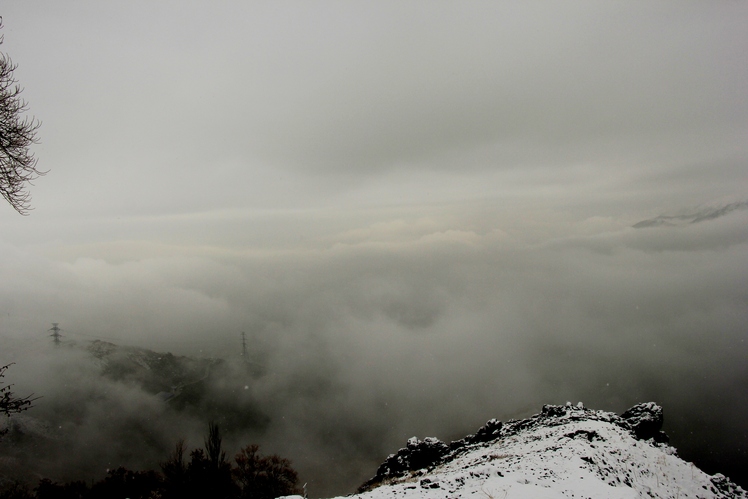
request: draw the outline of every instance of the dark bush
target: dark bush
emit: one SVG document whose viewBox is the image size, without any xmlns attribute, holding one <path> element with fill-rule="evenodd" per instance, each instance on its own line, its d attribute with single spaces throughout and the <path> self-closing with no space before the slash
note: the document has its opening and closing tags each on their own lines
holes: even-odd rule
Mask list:
<svg viewBox="0 0 748 499">
<path fill-rule="evenodd" d="M 35 498 L 38 499 L 82 499 L 90 497 L 90 492 L 86 484 L 81 481 L 76 481 L 63 484 L 57 484 L 48 479 L 41 479 L 37 487 Z"/>
<path fill-rule="evenodd" d="M 273 499 L 280 496 L 301 493 L 297 488 L 298 476 L 288 460 L 275 455 L 260 457 L 257 445 L 249 445 L 237 454 L 235 467 L 226 458 L 226 454 L 222 449 L 222 439 L 217 425 L 210 423 L 204 449 L 194 449 L 186 461 L 184 440 L 178 441 L 172 454 L 160 466 L 162 475 L 155 471 L 133 471 L 120 467 L 109 471 L 106 477 L 92 485 L 90 490 L 85 482 L 77 481 L 60 484 L 42 478 L 32 494 L 23 484 L 16 482 L 6 484 L 0 488 L 0 499 L 183 499 L 234 499 L 238 498 Z"/>
<path fill-rule="evenodd" d="M 187 497 L 188 486 L 187 477 L 187 465 L 184 459 L 185 448 L 184 447 L 185 441 L 181 439 L 177 442 L 173 454 L 160 466 L 162 471 L 163 478 L 161 499 L 178 499 Z"/>
<path fill-rule="evenodd" d="M 26 485 L 18 481 L 13 481 L 3 484 L 0 488 L 0 499 L 33 499 L 33 496 Z"/>
<path fill-rule="evenodd" d="M 256 445 L 249 445 L 240 451 L 235 458 L 237 466 L 234 470 L 234 476 L 241 490 L 239 498 L 272 499 L 282 496 L 301 493 L 296 487 L 298 480 L 298 474 L 291 466 L 290 460 L 274 455 L 262 457 L 258 454 L 259 447 Z"/>
<path fill-rule="evenodd" d="M 152 494 L 152 492 L 158 490 L 162 483 L 161 476 L 156 472 L 152 470 L 146 471 L 132 471 L 120 466 L 119 468 L 109 471 L 107 476 L 102 480 L 93 485 L 88 496 L 84 496 L 93 499 L 148 499 Z"/>
</svg>

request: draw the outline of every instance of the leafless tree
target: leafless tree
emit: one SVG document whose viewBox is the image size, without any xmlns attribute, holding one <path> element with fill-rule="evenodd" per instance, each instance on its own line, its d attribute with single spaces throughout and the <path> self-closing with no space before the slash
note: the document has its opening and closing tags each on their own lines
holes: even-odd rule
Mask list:
<svg viewBox="0 0 748 499">
<path fill-rule="evenodd" d="M 22 412 L 28 409 L 32 406 L 32 402 L 35 400 L 32 396 L 20 397 L 15 396 L 11 390 L 11 385 L 0 386 L 0 415 L 4 415 L 8 417 L 12 414 Z M 0 366 L 0 378 L 4 377 L 5 371 L 13 364 L 9 364 L 4 366 Z M 4 435 L 9 430 L 5 429 L 0 429 L 0 436 Z"/>
<path fill-rule="evenodd" d="M 0 52 L 0 193 L 11 206 L 22 215 L 27 214 L 30 208 L 30 196 L 26 185 L 44 173 L 37 169 L 37 160 L 30 151 L 30 146 L 38 142 L 37 134 L 40 124 L 35 118 L 24 116 L 28 105 L 20 96 L 22 89 L 15 79 L 13 73 L 16 66 L 6 54 Z M 2 27 L 2 17 L 0 17 L 0 30 Z M 0 35 L 0 44 L 4 40 Z"/>
</svg>

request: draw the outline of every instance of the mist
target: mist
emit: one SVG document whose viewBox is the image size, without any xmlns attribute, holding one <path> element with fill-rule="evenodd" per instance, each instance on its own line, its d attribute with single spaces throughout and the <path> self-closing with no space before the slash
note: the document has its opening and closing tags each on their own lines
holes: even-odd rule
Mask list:
<svg viewBox="0 0 748 499">
<path fill-rule="evenodd" d="M 744 422 L 746 287 L 745 259 L 748 212 L 729 209 L 727 214 L 695 224 L 638 228 L 592 219 L 570 224 L 576 235 L 524 242 L 498 230 L 483 232 L 440 228 L 425 220 L 400 220 L 364 228 L 331 247 L 263 254 L 180 257 L 115 263 L 85 258 L 62 264 L 41 259 L 36 266 L 48 264 L 63 295 L 41 299 L 50 282 L 26 280 L 26 290 L 3 296 L 3 302 L 16 304 L 4 317 L 4 336 L 15 338 L 16 349 L 4 350 L 5 360 L 17 362 L 9 373 L 17 392 L 44 395 L 28 414 L 44 419 L 64 405 L 76 429 L 67 439 L 80 449 L 79 471 L 113 467 L 115 463 L 155 466 L 180 436 L 200 447 L 207 422 L 171 409 L 136 387 L 105 380 L 90 359 L 67 358 L 51 345 L 41 316 L 54 316 L 62 324 L 65 341 L 85 342 L 98 338 L 182 354 L 239 360 L 241 330 L 247 333 L 250 359 L 262 365 L 263 375 L 249 382 L 245 393 L 223 392 L 237 406 L 245 396 L 248 420 L 259 414 L 246 428 L 226 428 L 230 453 L 253 441 L 292 460 L 315 496 L 349 492 L 372 474 L 379 462 L 412 435 L 456 439 L 473 431 L 488 419 L 518 417 L 536 412 L 543 403 L 583 402 L 589 406 L 620 412 L 642 400 L 655 400 L 666 408 L 666 429 L 685 458 L 744 479 L 737 463 L 744 459 Z M 132 438 L 142 442 L 142 452 L 133 452 Z M 8 323 L 33 325 L 34 329 L 9 328 Z"/>
<path fill-rule="evenodd" d="M 748 378 L 745 343 L 748 308 L 748 109 L 745 97 L 748 7 L 738 2 L 649 2 L 645 4 L 447 2 L 354 4 L 136 2 L 111 7 L 83 1 L 69 7 L 46 2 L 5 6 L 2 50 L 12 57 L 30 110 L 43 124 L 35 151 L 46 174 L 31 186 L 33 212 L 26 218 L 0 209 L 0 362 L 14 362 L 6 377 L 16 393 L 42 396 L 23 417 L 46 438 L 15 441 L 7 473 L 29 471 L 58 480 L 99 478 L 110 467 L 156 468 L 180 437 L 192 448 L 202 446 L 209 418 L 221 423 L 229 456 L 251 442 L 291 460 L 314 498 L 349 493 L 374 473 L 379 463 L 412 436 L 459 439 L 492 418 L 524 418 L 549 403 L 582 402 L 589 407 L 619 412 L 650 399 L 665 407 L 665 430 L 683 457 L 712 473 L 721 472 L 745 486 Z M 107 378 L 85 348 L 93 340 L 224 362 L 207 380 L 212 399 L 200 412 L 164 403 L 135 382 Z M 240 355 L 242 331 L 256 373 L 248 377 Z M 64 330 L 61 348 L 54 348 L 47 332 L 53 322 Z"/>
</svg>

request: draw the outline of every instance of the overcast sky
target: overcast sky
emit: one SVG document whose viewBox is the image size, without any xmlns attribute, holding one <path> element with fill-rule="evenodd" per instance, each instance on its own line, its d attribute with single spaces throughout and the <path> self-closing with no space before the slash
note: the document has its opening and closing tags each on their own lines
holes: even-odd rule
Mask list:
<svg viewBox="0 0 748 499">
<path fill-rule="evenodd" d="M 0 334 L 43 344 L 51 322 L 59 322 L 70 339 L 100 338 L 179 352 L 226 356 L 237 352 L 241 330 L 254 338 L 281 379 L 322 377 L 337 388 L 315 402 L 336 408 L 336 417 L 302 398 L 287 400 L 283 410 L 345 426 L 368 425 L 395 442 L 421 431 L 447 438 L 473 424 L 577 397 L 609 410 L 622 410 L 648 396 L 687 412 L 707 398 L 732 415 L 728 430 L 746 435 L 748 288 L 748 3 L 735 1 L 519 2 L 103 2 L 7 1 L 2 4 L 4 51 L 12 58 L 31 113 L 40 120 L 39 168 L 50 172 L 31 187 L 33 212 L 25 218 L 0 205 Z M 288 436 L 288 453 L 299 442 Z"/>
</svg>

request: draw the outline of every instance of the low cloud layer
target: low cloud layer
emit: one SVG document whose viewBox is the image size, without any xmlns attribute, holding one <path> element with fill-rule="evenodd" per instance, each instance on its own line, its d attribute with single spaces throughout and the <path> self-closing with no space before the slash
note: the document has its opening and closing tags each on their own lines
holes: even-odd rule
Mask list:
<svg viewBox="0 0 748 499">
<path fill-rule="evenodd" d="M 744 327 L 746 320 L 745 258 L 748 221 L 745 210 L 733 210 L 721 217 L 680 227 L 621 228 L 589 234 L 589 220 L 578 223 L 578 235 L 525 243 L 500 231 L 445 230 L 432 222 L 400 220 L 350 231 L 331 247 L 286 253 L 202 255 L 110 263 L 83 258 L 69 264 L 38 257 L 33 266 L 48 265 L 56 280 L 25 278 L 25 288 L 5 291 L 4 335 L 13 335 L 21 351 L 28 351 L 21 338 L 38 345 L 32 368 L 22 356 L 15 373 L 18 389 L 46 395 L 36 410 L 42 413 L 58 391 L 70 395 L 71 387 L 49 386 L 47 381 L 77 383 L 61 364 L 51 368 L 43 351 L 49 318 L 61 323 L 67 341 L 101 338 L 189 354 L 235 358 L 240 347 L 239 331 L 248 332 L 250 352 L 268 373 L 251 385 L 251 395 L 270 423 L 261 430 L 233 438 L 251 438 L 292 459 L 321 494 L 345 492 L 372 473 L 378 461 L 413 435 L 459 438 L 492 417 L 506 418 L 528 414 L 544 404 L 581 400 L 591 406 L 619 412 L 642 400 L 656 400 L 666 407 L 668 428 L 684 456 L 733 474 L 740 472 L 729 463 L 743 460 L 737 437 L 745 432 L 742 396 L 746 387 Z M 81 417 L 99 421 L 97 431 L 81 425 L 80 446 L 99 431 L 113 431 L 112 441 L 128 436 L 128 425 L 141 418 L 162 441 L 152 452 L 178 433 L 161 424 L 163 411 L 130 390 L 96 387 L 107 402 L 81 407 Z M 84 373 L 72 396 L 86 399 L 82 391 L 101 382 Z M 179 422 L 199 446 L 201 420 Z M 114 442 L 101 455 L 125 456 Z M 2 270 L 7 277 L 19 272 L 8 267 Z"/>
</svg>

